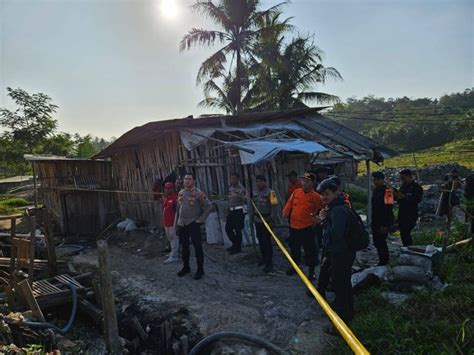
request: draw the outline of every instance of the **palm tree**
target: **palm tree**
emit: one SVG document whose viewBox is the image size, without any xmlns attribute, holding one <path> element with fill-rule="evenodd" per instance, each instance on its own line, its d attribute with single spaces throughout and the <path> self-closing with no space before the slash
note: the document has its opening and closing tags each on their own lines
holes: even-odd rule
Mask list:
<svg viewBox="0 0 474 355">
<path fill-rule="evenodd" d="M 219 26 L 221 30 L 207 30 L 200 28 L 193 28 L 181 39 L 180 50 L 190 49 L 194 45 L 212 45 L 219 41 L 223 46 L 201 64 L 197 77 L 198 85 L 207 79 L 207 87 L 211 86 L 209 80 L 215 83 L 216 78 L 234 75 L 234 79 L 229 81 L 226 85 L 232 83 L 232 89 L 235 99 L 228 103 L 234 105 L 233 112 L 238 113 L 242 112 L 242 96 L 246 89 L 243 84 L 244 80 L 244 66 L 247 59 L 251 54 L 252 46 L 262 33 L 269 29 L 258 25 L 267 17 L 278 11 L 285 2 L 283 2 L 263 11 L 258 10 L 259 0 L 221 0 L 216 4 L 212 1 L 198 1 L 192 6 L 193 10 L 209 17 Z M 232 58 L 228 67 L 228 56 Z"/>
<path fill-rule="evenodd" d="M 266 42 L 258 42 L 255 52 L 261 60 L 256 64 L 258 93 L 254 110 L 282 110 L 301 107 L 305 107 L 307 102 L 331 103 L 340 101 L 337 96 L 314 90 L 315 86 L 323 84 L 329 79 L 342 80 L 341 74 L 334 67 L 325 67 L 322 63 L 323 51 L 315 45 L 311 37 L 298 36 L 285 45 L 283 36 L 279 35 Z M 275 59 L 269 61 L 264 59 L 272 46 L 271 56 Z"/>
</svg>

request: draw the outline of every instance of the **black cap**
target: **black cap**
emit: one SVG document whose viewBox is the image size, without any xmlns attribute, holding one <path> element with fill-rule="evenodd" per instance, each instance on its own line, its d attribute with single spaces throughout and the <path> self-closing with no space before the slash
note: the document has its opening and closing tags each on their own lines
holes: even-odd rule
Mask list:
<svg viewBox="0 0 474 355">
<path fill-rule="evenodd" d="M 288 177 L 295 176 L 295 177 L 298 176 L 297 172 L 293 170 L 294 171 L 290 171 L 288 175 Z"/>
<path fill-rule="evenodd" d="M 311 172 L 305 172 L 303 176 L 300 177 L 303 179 L 309 179 L 313 181 L 313 182 L 317 179 L 315 175 Z"/>
<path fill-rule="evenodd" d="M 402 175 L 411 176 L 413 175 L 411 170 L 409 169 L 405 169 L 401 170 L 399 174 Z"/>
<path fill-rule="evenodd" d="M 331 175 L 326 178 L 332 180 L 333 183 L 338 187 L 340 187 L 342 183 L 341 179 L 337 176 L 335 175 Z"/>
<path fill-rule="evenodd" d="M 374 172 L 372 173 L 372 177 L 375 179 L 383 179 L 381 180 L 385 179 L 385 175 L 381 172 L 379 171 Z"/>
<path fill-rule="evenodd" d="M 327 189 L 328 189 L 334 192 L 338 190 L 339 188 L 339 186 L 335 180 L 336 179 L 330 178 L 326 178 L 317 186 L 317 190 L 320 194 L 321 193 Z"/>
<path fill-rule="evenodd" d="M 267 182 L 267 180 L 265 176 L 263 175 L 257 175 L 256 177 L 256 181 L 262 181 Z"/>
</svg>

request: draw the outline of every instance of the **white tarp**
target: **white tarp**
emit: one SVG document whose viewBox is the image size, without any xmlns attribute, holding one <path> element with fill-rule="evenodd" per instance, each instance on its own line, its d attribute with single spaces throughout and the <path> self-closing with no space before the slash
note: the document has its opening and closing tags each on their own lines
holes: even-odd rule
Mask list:
<svg viewBox="0 0 474 355">
<path fill-rule="evenodd" d="M 287 140 L 265 140 L 251 141 L 239 143 L 234 143 L 237 147 L 249 149 L 254 151 L 254 155 L 243 150 L 239 150 L 242 165 L 253 164 L 270 160 L 281 151 L 301 152 L 310 154 L 329 151 L 327 148 L 315 142 L 299 139 L 289 139 Z"/>
</svg>

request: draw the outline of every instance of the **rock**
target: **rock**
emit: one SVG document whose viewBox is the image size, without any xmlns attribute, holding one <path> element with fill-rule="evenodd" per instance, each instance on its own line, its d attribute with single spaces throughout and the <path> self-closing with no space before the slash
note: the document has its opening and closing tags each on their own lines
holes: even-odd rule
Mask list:
<svg viewBox="0 0 474 355">
<path fill-rule="evenodd" d="M 359 290 L 363 288 L 367 287 L 371 285 L 380 284 L 381 281 L 385 279 L 389 271 L 389 266 L 375 266 L 377 267 L 372 267 L 365 269 L 360 272 L 353 274 L 351 278 L 352 286 L 355 290 Z"/>
<path fill-rule="evenodd" d="M 411 282 L 419 284 L 426 284 L 432 278 L 432 274 L 427 272 L 423 268 L 416 266 L 409 266 L 403 265 L 394 267 L 388 275 L 388 280 L 392 282 Z"/>
<path fill-rule="evenodd" d="M 413 266 L 421 267 L 424 271 L 428 273 L 432 273 L 432 262 L 430 258 L 419 255 L 406 254 L 402 253 L 399 257 L 398 262 L 400 265 Z"/>
<path fill-rule="evenodd" d="M 409 295 L 403 293 L 393 292 L 383 292 L 382 295 L 387 301 L 396 306 L 399 306 L 403 304 L 409 297 Z"/>
</svg>

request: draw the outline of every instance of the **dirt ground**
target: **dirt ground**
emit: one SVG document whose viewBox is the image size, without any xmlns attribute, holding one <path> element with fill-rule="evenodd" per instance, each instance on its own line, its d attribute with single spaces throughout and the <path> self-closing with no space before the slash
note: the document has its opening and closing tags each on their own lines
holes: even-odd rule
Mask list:
<svg viewBox="0 0 474 355">
<path fill-rule="evenodd" d="M 190 337 L 190 343 L 194 343 L 204 336 L 222 331 L 236 331 L 261 337 L 295 354 L 325 354 L 328 344 L 335 339 L 326 335 L 322 329 L 329 321 L 314 299 L 309 298 L 306 294 L 304 285 L 297 276 L 289 277 L 284 274 L 288 265 L 281 253 L 275 249 L 275 271 L 266 275 L 256 265 L 257 259 L 253 247 L 245 247 L 243 253 L 230 257 L 224 247 L 204 244 L 205 255 L 205 277 L 197 282 L 190 274 L 180 279 L 175 275 L 181 269 L 181 263 L 164 264 L 165 255 L 161 251 L 165 244 L 164 240 L 155 234 L 135 231 L 129 234 L 115 233 L 109 237 L 110 256 L 116 297 L 119 301 L 118 308 L 126 313 L 130 311 L 140 313 L 142 322 L 148 323 L 152 330 L 162 320 L 172 318 L 174 323 L 185 327 L 181 331 Z M 76 256 L 72 261 L 77 269 L 84 270 L 97 266 L 97 255 L 95 248 L 90 248 L 83 254 Z M 195 269 L 193 256 L 191 267 Z"/>
</svg>

